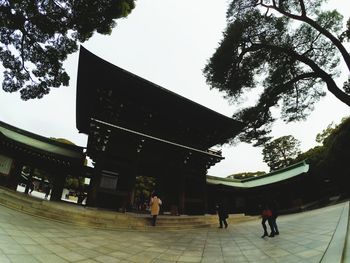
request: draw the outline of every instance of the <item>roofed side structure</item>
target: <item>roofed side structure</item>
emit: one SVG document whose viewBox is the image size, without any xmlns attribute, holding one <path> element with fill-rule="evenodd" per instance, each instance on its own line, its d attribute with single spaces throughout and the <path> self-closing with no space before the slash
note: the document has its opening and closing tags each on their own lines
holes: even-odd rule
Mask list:
<svg viewBox="0 0 350 263">
<path fill-rule="evenodd" d="M 17 157 L 22 154 L 25 158 L 30 158 L 39 162 L 45 162 L 54 164 L 63 167 L 82 167 L 85 159 L 85 155 L 83 152 L 83 147 L 62 143 L 12 126 L 3 122 L 0 122 L 0 142 L 1 148 L 0 152 L 11 153 Z"/>
<path fill-rule="evenodd" d="M 307 173 L 309 169 L 309 164 L 303 161 L 287 167 L 261 176 L 255 177 L 239 180 L 238 179 L 222 178 L 211 176 L 207 176 L 207 184 L 212 185 L 223 185 L 235 188 L 242 188 L 240 189 L 253 188 L 268 185 L 281 182 L 301 175 Z"/>
</svg>

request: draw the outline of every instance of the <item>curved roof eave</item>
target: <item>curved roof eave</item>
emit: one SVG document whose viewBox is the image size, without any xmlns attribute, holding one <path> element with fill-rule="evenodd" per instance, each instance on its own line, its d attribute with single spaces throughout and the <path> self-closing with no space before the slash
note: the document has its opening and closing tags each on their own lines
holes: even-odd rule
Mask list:
<svg viewBox="0 0 350 263">
<path fill-rule="evenodd" d="M 243 189 L 248 188 L 252 188 L 271 184 L 281 182 L 308 172 L 309 168 L 309 164 L 304 161 L 298 163 L 282 169 L 257 177 L 242 180 L 238 180 L 226 178 L 222 178 L 211 176 L 207 176 L 207 184 L 214 185 L 223 185 L 236 188 L 241 188 Z"/>
<path fill-rule="evenodd" d="M 17 143 L 21 144 L 40 150 L 40 151 L 76 159 L 82 159 L 84 155 L 83 154 L 83 147 L 61 143 L 39 135 L 25 131 L 2 122 L 0 122 L 0 133 L 7 138 Z"/>
<path fill-rule="evenodd" d="M 225 144 L 229 138 L 237 135 L 240 131 L 243 124 L 240 122 L 206 107 L 147 80 L 121 68 L 97 56 L 81 46 L 80 49 L 77 84 L 76 125 L 79 131 L 88 134 L 89 119 L 93 116 L 97 106 L 96 100 L 97 94 L 96 87 L 103 87 L 103 89 L 112 89 L 114 97 L 115 89 L 117 94 L 123 94 L 119 97 L 126 97 L 131 100 L 135 100 L 135 103 L 139 105 L 144 104 L 149 107 L 151 103 L 153 109 L 172 119 L 183 118 L 186 122 L 195 127 L 199 127 L 203 128 L 203 120 L 206 120 L 206 128 L 212 123 L 213 127 L 216 127 L 219 133 L 210 147 L 219 144 Z M 157 103 L 150 102 L 143 96 L 149 93 L 158 98 Z M 122 75 L 123 80 L 131 84 L 129 85 L 116 86 L 117 81 Z M 139 96 L 134 95 L 140 93 Z"/>
</svg>

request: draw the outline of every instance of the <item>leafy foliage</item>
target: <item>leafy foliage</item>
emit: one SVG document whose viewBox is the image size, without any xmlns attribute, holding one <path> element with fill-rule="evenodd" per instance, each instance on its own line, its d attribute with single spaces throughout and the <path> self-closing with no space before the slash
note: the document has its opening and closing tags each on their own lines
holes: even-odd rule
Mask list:
<svg viewBox="0 0 350 263">
<path fill-rule="evenodd" d="M 345 39 L 350 40 L 350 18 L 347 22 L 347 26 L 345 27 L 347 27 L 345 31 L 340 35 L 340 40 L 343 41 Z"/>
<path fill-rule="evenodd" d="M 270 142 L 265 144 L 262 152 L 263 156 L 263 160 L 267 163 L 271 170 L 277 170 L 290 165 L 293 161 L 300 153 L 299 147 L 301 143 L 291 135 L 283 136 L 276 139 Z"/>
<path fill-rule="evenodd" d="M 235 179 L 242 180 L 240 179 L 245 179 L 249 178 L 256 177 L 266 174 L 266 172 L 262 171 L 259 171 L 255 172 L 246 172 L 234 174 L 227 176 L 226 178 Z"/>
<path fill-rule="evenodd" d="M 70 175 L 68 175 L 65 180 L 65 188 L 74 190 L 78 190 L 84 188 L 85 177 L 78 177 Z"/>
<path fill-rule="evenodd" d="M 238 139 L 247 142 L 254 142 L 258 146 L 270 139 L 269 134 L 271 126 L 275 119 L 271 112 L 272 108 L 281 108 L 281 118 L 287 122 L 305 119 L 313 109 L 316 102 L 325 95 L 323 85 L 340 100 L 350 106 L 349 89 L 345 83 L 343 88 L 338 87 L 334 80 L 338 73 L 336 69 L 339 62 L 339 52 L 350 70 L 350 56 L 340 39 L 335 36 L 341 33 L 342 27 L 342 16 L 336 11 L 322 11 L 321 6 L 324 1 L 302 0 L 270 1 L 272 0 L 232 0 L 227 13 L 228 24 L 224 34 L 223 39 L 203 71 L 209 85 L 214 88 L 225 93 L 227 98 L 232 101 L 239 101 L 245 95 L 263 86 L 263 90 L 258 100 L 254 106 L 241 109 L 233 116 L 246 124 Z M 348 35 L 348 31 L 342 38 Z"/>
<path fill-rule="evenodd" d="M 54 0 L 50 1 L 26 0 L 17 1 L 11 0 L 0 0 L 0 58 L 5 69 L 4 73 L 3 90 L 10 92 L 20 91 L 21 98 L 25 100 L 36 98 L 40 98 L 49 93 L 51 87 L 57 88 L 62 85 L 67 86 L 69 82 L 69 77 L 62 65 L 67 56 L 77 50 L 77 41 L 83 42 L 89 39 L 95 31 L 102 34 L 110 34 L 112 29 L 115 25 L 114 19 L 126 17 L 134 7 L 134 0 L 104 0 L 94 1 L 72 0 Z"/>
<path fill-rule="evenodd" d="M 155 189 L 155 187 L 156 183 L 155 178 L 144 176 L 138 176 L 136 177 L 135 190 L 135 202 L 141 209 L 145 202 L 148 204 L 151 194 Z"/>
<path fill-rule="evenodd" d="M 75 145 L 74 143 L 64 138 L 58 138 L 50 137 L 50 139 L 58 142 L 67 144 L 71 145 Z"/>
<path fill-rule="evenodd" d="M 348 163 L 348 156 L 350 156 L 350 117 L 343 119 L 339 125 L 330 124 L 327 128 L 317 135 L 316 140 L 323 145 L 317 146 L 299 155 L 293 162 L 294 163 L 307 159 L 310 166 L 310 174 L 315 180 L 319 180 L 319 182 L 323 182 L 327 181 L 337 185 L 343 192 L 348 193 L 348 185 L 350 182 L 350 167 Z"/>
<path fill-rule="evenodd" d="M 340 124 L 336 125 L 333 122 L 327 126 L 328 127 L 321 132 L 322 133 L 317 134 L 316 138 L 316 142 L 323 144 L 323 146 L 330 146 L 333 142 L 335 134 L 340 130 L 344 129 L 344 127 L 349 120 L 349 117 L 343 117 Z"/>
<path fill-rule="evenodd" d="M 316 138 L 316 142 L 323 144 L 324 144 L 327 139 L 332 133 L 336 127 L 336 126 L 334 127 L 333 121 L 332 123 L 328 125 L 326 129 L 324 129 L 321 133 L 317 134 Z"/>
<path fill-rule="evenodd" d="M 305 152 L 301 153 L 294 159 L 293 163 L 297 163 L 304 160 L 308 160 L 308 162 L 311 166 L 316 165 L 321 162 L 323 161 L 325 154 L 325 147 L 323 146 L 317 146 L 315 147 L 310 149 Z"/>
<path fill-rule="evenodd" d="M 328 137 L 324 144 L 326 151 L 324 162 L 327 166 L 322 168 L 328 173 L 328 176 L 333 177 L 337 181 L 338 181 L 340 186 L 345 188 L 346 191 L 348 191 L 347 187 L 350 180 L 350 168 L 349 164 L 350 148 L 350 118 L 348 118 L 343 120 L 341 124 L 338 125 Z"/>
</svg>

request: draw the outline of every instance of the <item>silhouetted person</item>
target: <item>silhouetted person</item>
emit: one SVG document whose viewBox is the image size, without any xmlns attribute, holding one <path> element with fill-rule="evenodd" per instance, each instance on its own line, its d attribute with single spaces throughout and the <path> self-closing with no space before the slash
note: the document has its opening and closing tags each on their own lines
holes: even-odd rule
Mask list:
<svg viewBox="0 0 350 263">
<path fill-rule="evenodd" d="M 82 204 L 82 202 L 83 202 L 85 198 L 85 194 L 83 190 L 79 190 L 81 191 L 78 191 L 77 196 L 78 197 L 77 202 L 78 204 Z"/>
<path fill-rule="evenodd" d="M 278 205 L 276 201 L 272 201 L 270 205 L 270 208 L 272 213 L 271 220 L 271 224 L 273 228 L 274 235 L 279 235 L 279 232 L 278 227 L 276 221 L 276 220 L 278 216 Z"/>
<path fill-rule="evenodd" d="M 35 187 L 34 182 L 32 181 L 30 181 L 29 186 L 29 193 L 31 194 L 33 191 Z"/>
<path fill-rule="evenodd" d="M 50 195 L 51 188 L 49 184 L 46 186 L 45 193 L 45 199 L 48 199 L 49 193 Z"/>
<path fill-rule="evenodd" d="M 223 228 L 223 224 L 224 225 L 226 229 L 228 226 L 228 224 L 226 220 L 228 217 L 228 213 L 225 207 L 221 202 L 220 204 L 218 204 L 216 208 L 217 208 L 217 211 L 219 219 L 219 228 Z"/>
<path fill-rule="evenodd" d="M 261 215 L 262 217 L 262 222 L 261 222 L 264 232 L 262 236 L 262 238 L 267 237 L 265 236 L 274 237 L 275 233 L 274 232 L 274 228 L 272 224 L 272 212 L 270 208 L 267 204 L 265 204 Z M 268 234 L 266 225 L 266 221 L 267 221 L 270 227 L 271 232 L 269 236 Z"/>
</svg>

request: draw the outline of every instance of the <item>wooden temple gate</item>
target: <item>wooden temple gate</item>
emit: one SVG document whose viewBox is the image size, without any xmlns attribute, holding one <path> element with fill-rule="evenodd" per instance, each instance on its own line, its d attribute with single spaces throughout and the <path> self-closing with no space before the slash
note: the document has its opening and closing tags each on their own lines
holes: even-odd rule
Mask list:
<svg viewBox="0 0 350 263">
<path fill-rule="evenodd" d="M 136 176 L 148 176 L 156 178 L 158 191 L 164 202 L 164 208 L 168 211 L 176 207 L 181 214 L 202 214 L 206 212 L 206 176 L 208 168 L 223 159 L 220 152 L 209 149 L 214 146 L 225 142 L 239 132 L 241 123 L 213 111 L 150 82 L 105 61 L 81 47 L 80 52 L 77 87 L 77 104 L 76 109 L 78 130 L 88 135 L 87 154 L 95 163 L 95 168 L 88 200 L 88 205 L 123 210 L 133 205 L 133 192 Z"/>
</svg>

